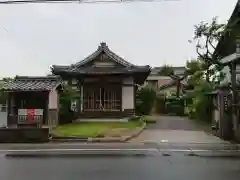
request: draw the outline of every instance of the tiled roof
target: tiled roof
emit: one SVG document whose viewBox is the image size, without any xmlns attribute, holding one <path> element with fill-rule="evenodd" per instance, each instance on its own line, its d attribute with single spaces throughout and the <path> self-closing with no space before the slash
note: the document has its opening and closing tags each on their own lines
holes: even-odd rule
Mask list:
<svg viewBox="0 0 240 180">
<path fill-rule="evenodd" d="M 51 91 L 51 90 L 56 88 L 61 85 L 61 83 L 62 81 L 60 76 L 48 76 L 38 77 L 20 76 L 16 76 L 14 80 L 12 81 L 10 81 L 3 85 L 4 86 L 0 89 L 2 90 L 9 91 Z"/>
<path fill-rule="evenodd" d="M 134 72 L 146 72 L 146 68 L 133 68 L 135 67 L 129 68 L 121 68 L 117 67 L 113 68 L 105 67 L 85 67 L 80 69 L 82 70 L 80 71 L 76 70 L 71 72 L 73 73 L 82 74 L 126 74 Z M 149 70 L 150 72 L 150 69 Z"/>
<path fill-rule="evenodd" d="M 84 69 L 83 65 L 93 60 L 102 53 L 104 53 L 112 60 L 119 64 L 123 65 L 121 72 L 129 72 L 133 71 L 142 72 L 140 71 L 146 72 L 150 71 L 150 66 L 137 66 L 125 60 L 110 50 L 106 44 L 107 43 L 102 42 L 96 51 L 87 57 L 83 60 L 75 64 L 73 64 L 69 66 L 65 66 L 53 65 L 52 68 L 53 73 L 60 72 L 70 72 L 77 73 L 77 72 L 81 74 L 85 73 L 89 74 L 90 73 L 89 70 Z M 94 74 L 97 74 L 97 68 L 93 68 Z M 113 73 L 117 73 L 113 71 L 115 70 L 114 69 L 107 69 L 109 70 Z M 102 74 L 103 69 L 102 71 L 99 67 L 99 73 Z M 109 71 L 105 71 L 109 74 L 111 73 Z M 119 69 L 116 70 L 120 70 L 120 67 Z"/>
<path fill-rule="evenodd" d="M 179 75 L 183 75 L 185 71 L 185 67 L 184 66 L 180 66 L 178 67 L 172 67 L 174 70 L 174 74 Z M 151 74 L 149 75 L 154 76 L 159 75 L 160 70 L 161 72 L 162 67 L 154 67 L 153 69 L 152 67 Z"/>
</svg>

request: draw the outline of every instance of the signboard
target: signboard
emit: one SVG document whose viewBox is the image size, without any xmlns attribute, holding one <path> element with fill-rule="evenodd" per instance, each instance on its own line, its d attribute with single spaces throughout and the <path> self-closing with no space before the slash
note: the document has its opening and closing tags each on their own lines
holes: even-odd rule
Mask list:
<svg viewBox="0 0 240 180">
<path fill-rule="evenodd" d="M 226 96 L 223 97 L 224 101 L 224 110 L 227 111 L 228 109 L 228 97 Z"/>
<path fill-rule="evenodd" d="M 34 120 L 35 110 L 36 109 L 27 109 L 27 111 L 28 119 L 33 121 Z"/>
<path fill-rule="evenodd" d="M 36 116 L 43 116 L 43 109 L 36 109 L 30 108 L 32 109 L 18 109 L 18 114 L 19 116 L 23 116 L 22 118 L 24 119 L 21 119 L 25 121 L 27 120 L 34 121 Z M 25 119 L 24 117 L 25 115 Z"/>
</svg>

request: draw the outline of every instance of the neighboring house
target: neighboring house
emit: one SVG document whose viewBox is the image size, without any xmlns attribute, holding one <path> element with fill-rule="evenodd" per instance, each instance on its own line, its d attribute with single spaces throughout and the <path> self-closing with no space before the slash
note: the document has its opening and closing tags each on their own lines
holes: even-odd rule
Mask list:
<svg viewBox="0 0 240 180">
<path fill-rule="evenodd" d="M 226 31 L 224 35 L 222 36 L 217 45 L 216 50 L 221 57 L 223 57 L 221 60 L 222 63 L 228 63 L 226 62 L 236 61 L 238 58 L 239 60 L 239 55 L 237 55 L 237 49 L 238 49 L 239 52 L 238 53 L 240 53 L 240 48 L 237 48 L 236 44 L 237 44 L 237 39 L 239 42 L 240 38 L 240 20 L 239 22 L 240 14 L 240 1 L 238 0 L 238 1 L 229 20 L 227 25 L 227 29 L 230 29 L 230 31 Z M 225 66 L 225 67 L 223 70 L 223 71 L 226 75 L 225 79 L 222 82 L 222 84 L 229 83 L 231 78 L 230 71 L 229 67 Z M 237 64 L 237 79 L 240 79 L 240 64 Z"/>
<path fill-rule="evenodd" d="M 137 85 L 142 85 L 150 73 L 150 66 L 140 66 L 134 65 L 120 57 L 110 50 L 106 43 L 101 43 L 97 50 L 81 61 L 69 66 L 53 65 L 52 68 L 52 74 L 59 75 L 66 81 L 75 88 L 80 90 L 80 100 L 79 117 L 92 117 L 96 118 L 105 117 L 121 117 L 133 115 L 135 112 L 135 102 Z"/>
<path fill-rule="evenodd" d="M 144 85 L 146 86 L 146 85 L 150 87 L 158 89 L 160 88 L 161 92 L 166 92 L 166 93 L 170 91 L 176 91 L 176 84 L 174 80 L 168 76 L 165 76 L 159 75 L 160 70 L 161 72 L 161 67 L 154 67 L 156 68 L 152 68 L 151 72 L 147 79 L 146 80 Z M 184 73 L 185 71 L 185 67 L 173 67 L 174 71 L 174 75 L 175 74 L 181 77 Z M 184 84 L 184 80 L 183 79 L 182 84 Z"/>
<path fill-rule="evenodd" d="M 7 126 L 7 113 L 6 104 L 6 100 L 4 95 L 3 92 L 0 91 L 0 127 L 4 127 Z M 3 88 L 3 86 L 5 82 L 6 81 L 0 80 L 0 90 L 2 86 Z"/>
<path fill-rule="evenodd" d="M 228 100 L 227 96 L 231 94 L 231 90 L 227 88 L 231 81 L 231 75 L 229 67 L 226 65 L 222 71 L 226 74 L 225 79 L 221 83 L 222 89 L 213 93 L 214 97 L 213 102 L 214 109 L 213 118 L 213 122 L 217 125 L 213 127 L 216 128 L 217 132 L 221 137 L 227 138 L 232 138 L 232 134 L 236 139 L 240 140 L 239 107 L 239 105 L 237 109 L 238 113 L 232 113 L 228 111 Z M 240 0 L 238 1 L 228 22 L 227 26 L 227 30 L 220 39 L 217 45 L 215 52 L 222 58 L 220 61 L 221 63 L 230 65 L 237 64 L 236 71 L 237 72 L 236 77 L 238 80 L 240 77 L 240 48 L 238 43 L 240 36 Z M 232 102 L 236 104 L 240 102 L 238 102 Z"/>
<path fill-rule="evenodd" d="M 2 90 L 8 93 L 7 105 L 7 126 L 13 126 L 23 124 L 28 124 L 31 115 L 31 122 L 33 123 L 38 122 L 39 124 L 50 125 L 54 125 L 58 124 L 59 110 L 59 97 L 58 90 L 61 89 L 61 85 L 62 81 L 60 76 L 44 76 L 38 77 L 20 76 L 16 76 L 14 80 L 8 82 L 1 87 L 1 91 Z"/>
</svg>

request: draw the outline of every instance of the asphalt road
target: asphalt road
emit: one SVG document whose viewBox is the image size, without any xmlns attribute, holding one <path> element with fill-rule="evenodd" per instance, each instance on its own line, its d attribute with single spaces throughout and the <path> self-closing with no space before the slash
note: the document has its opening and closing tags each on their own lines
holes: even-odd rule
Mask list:
<svg viewBox="0 0 240 180">
<path fill-rule="evenodd" d="M 2 154 L 0 157 L 0 177 L 4 180 L 17 180 L 21 179 L 28 180 L 41 180 L 45 179 L 58 180 L 77 180 L 81 179 L 88 180 L 155 180 L 184 180 L 188 179 L 201 180 L 205 179 L 218 180 L 240 180 L 240 159 L 236 157 L 229 157 L 197 156 L 185 155 L 187 154 L 182 152 L 162 153 L 151 150 L 145 150 L 145 152 L 141 151 L 141 154 L 133 153 L 118 154 L 107 153 L 103 155 L 89 155 L 59 156 L 26 156 L 6 157 Z"/>
<path fill-rule="evenodd" d="M 157 123 L 155 124 L 150 124 L 148 127 L 148 129 L 155 130 L 175 130 L 192 131 L 201 131 L 202 129 L 199 125 L 198 126 L 194 120 L 191 120 L 186 117 L 172 116 L 156 116 L 154 117 L 157 121 Z"/>
</svg>

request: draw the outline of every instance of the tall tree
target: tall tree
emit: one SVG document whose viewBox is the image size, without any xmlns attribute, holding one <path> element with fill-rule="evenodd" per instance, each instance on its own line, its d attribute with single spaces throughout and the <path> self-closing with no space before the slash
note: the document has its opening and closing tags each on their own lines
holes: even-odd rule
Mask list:
<svg viewBox="0 0 240 180">
<path fill-rule="evenodd" d="M 226 30 L 226 25 L 218 22 L 218 18 L 214 17 L 210 23 L 202 21 L 197 25 L 194 26 L 194 35 L 193 40 L 188 41 L 191 42 L 196 42 L 196 51 L 198 55 L 198 59 L 202 61 L 203 62 L 203 66 L 205 70 L 206 80 L 208 82 L 210 81 L 210 77 L 213 75 L 216 70 L 219 71 L 223 68 L 223 65 L 222 65 L 219 60 L 223 57 L 220 56 L 216 50 L 216 46 L 222 35 Z M 213 66 L 214 64 L 214 70 L 210 70 L 209 68 Z"/>
<path fill-rule="evenodd" d="M 200 82 L 203 78 L 204 73 L 203 70 L 204 70 L 203 67 L 203 63 L 198 59 L 196 60 L 187 61 L 186 66 L 186 73 L 188 74 L 187 83 L 187 88 L 192 89 L 194 89 L 195 86 L 200 84 Z"/>
</svg>

